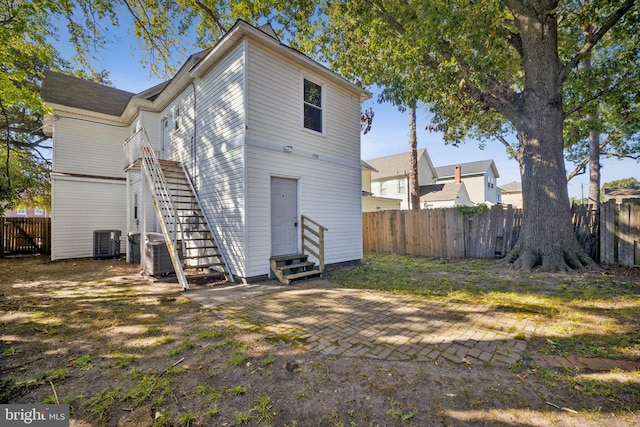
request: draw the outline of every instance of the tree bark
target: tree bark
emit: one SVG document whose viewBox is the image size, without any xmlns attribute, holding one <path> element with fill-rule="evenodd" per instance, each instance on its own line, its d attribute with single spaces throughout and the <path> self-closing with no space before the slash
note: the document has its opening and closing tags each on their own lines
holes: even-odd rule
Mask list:
<svg viewBox="0 0 640 427">
<path fill-rule="evenodd" d="M 414 104 L 408 108 L 410 121 L 409 132 L 409 157 L 410 161 L 409 170 L 409 182 L 408 189 L 410 196 L 410 208 L 414 210 L 420 209 L 419 183 L 418 178 L 417 140 L 416 121 L 416 108 Z"/>
<path fill-rule="evenodd" d="M 529 270 L 539 266 L 541 271 L 579 271 L 596 266 L 579 244 L 572 225 L 563 152 L 563 131 L 564 113 L 562 109 L 561 84 L 560 74 L 562 67 L 557 50 L 557 21 L 552 11 L 554 1 L 530 2 L 511 0 L 507 2 L 512 10 L 522 42 L 522 60 L 525 73 L 525 88 L 518 102 L 518 120 L 514 120 L 520 145 L 517 155 L 521 171 L 523 195 L 523 222 L 519 240 L 505 260 L 517 268 Z M 539 9 L 549 8 L 546 12 Z"/>
</svg>

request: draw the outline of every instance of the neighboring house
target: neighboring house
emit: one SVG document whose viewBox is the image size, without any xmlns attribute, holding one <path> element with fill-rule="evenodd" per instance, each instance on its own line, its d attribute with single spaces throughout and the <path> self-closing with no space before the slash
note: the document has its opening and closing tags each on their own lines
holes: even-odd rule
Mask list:
<svg viewBox="0 0 640 427">
<path fill-rule="evenodd" d="M 406 152 L 367 160 L 365 161 L 377 171 L 371 173 L 371 192 L 377 197 L 397 199 L 401 200 L 401 209 L 409 209 L 409 194 L 408 190 L 409 184 L 409 153 Z M 417 149 L 418 163 L 418 181 L 420 186 L 428 185 L 436 183 L 437 174 L 426 149 Z"/>
<path fill-rule="evenodd" d="M 503 205 L 510 205 L 515 208 L 523 208 L 522 186 L 520 182 L 514 181 L 499 187 L 501 201 Z"/>
<path fill-rule="evenodd" d="M 465 185 L 472 202 L 476 204 L 486 203 L 488 205 L 492 205 L 501 203 L 500 194 L 498 190 L 497 181 L 499 174 L 497 169 L 493 160 L 484 160 L 465 163 L 461 163 L 444 166 L 436 167 L 437 179 L 437 183 L 446 183 L 455 182 L 455 170 L 458 165 L 461 169 L 461 180 Z"/>
<path fill-rule="evenodd" d="M 467 192 L 465 184 L 461 181 L 461 177 L 460 166 L 455 169 L 454 182 L 450 182 L 437 184 L 433 184 L 420 187 L 420 201 L 423 208 L 448 208 L 458 206 L 473 206 L 474 204 L 471 200 Z"/>
<path fill-rule="evenodd" d="M 239 20 L 215 46 L 191 56 L 172 79 L 137 95 L 56 73 L 45 74 L 42 96 L 54 111 L 46 131 L 54 136 L 52 185 L 53 229 L 52 259 L 92 256 L 93 230 L 121 230 L 126 244 L 128 232 L 162 231 L 173 261 L 177 257 L 188 266 L 202 267 L 188 262 L 184 251 L 197 250 L 199 257 L 218 257 L 233 276 L 246 281 L 272 276 L 275 257 L 303 252 L 301 234 L 307 217 L 327 228 L 324 235 L 324 261 L 329 264 L 359 260 L 362 255 L 361 222 L 360 104 L 369 94 L 310 58 L 282 44 L 269 26 L 258 29 Z M 175 223 L 184 237 L 173 238 L 172 221 L 157 219 L 177 212 Z M 168 214 L 154 212 L 153 198 L 160 207 L 179 206 Z M 164 192 L 150 186 L 163 182 L 154 175 L 167 176 Z M 193 246 L 197 240 L 215 241 L 207 246 Z M 143 264 L 148 242 L 141 240 Z M 155 163 L 154 157 L 169 160 Z M 220 253 L 205 252 L 215 247 Z"/>
<path fill-rule="evenodd" d="M 615 199 L 617 203 L 622 203 L 629 199 L 640 198 L 640 189 L 636 188 L 625 188 L 612 187 L 608 188 L 604 188 L 604 202 Z"/>
<path fill-rule="evenodd" d="M 5 211 L 3 215 L 6 218 L 50 218 L 49 212 L 43 209 L 38 207 L 34 208 L 29 208 L 21 207 L 21 208 L 10 210 Z"/>
<path fill-rule="evenodd" d="M 389 210 L 400 209 L 401 201 L 400 199 L 396 199 L 374 196 L 371 190 L 371 174 L 378 171 L 366 162 L 362 161 L 362 212 L 370 212 L 382 210 Z"/>
</svg>

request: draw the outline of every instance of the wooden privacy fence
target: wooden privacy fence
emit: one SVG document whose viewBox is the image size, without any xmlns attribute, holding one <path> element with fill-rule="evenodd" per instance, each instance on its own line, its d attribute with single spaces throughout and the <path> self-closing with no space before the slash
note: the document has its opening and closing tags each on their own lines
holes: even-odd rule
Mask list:
<svg viewBox="0 0 640 427">
<path fill-rule="evenodd" d="M 0 257 L 23 254 L 50 253 L 51 247 L 51 222 L 50 218 L 3 218 L 0 219 L 2 226 L 0 229 Z"/>
<path fill-rule="evenodd" d="M 375 251 L 450 258 L 489 258 L 505 255 L 513 246 L 518 239 L 522 217 L 522 210 L 501 206 L 495 206 L 485 213 L 463 213 L 457 208 L 414 210 L 391 210 L 363 213 L 363 246 L 365 251 Z"/>
<path fill-rule="evenodd" d="M 601 205 L 600 214 L 600 242 L 599 246 L 600 258 L 600 262 L 611 265 L 618 265 L 628 267 L 640 265 L 640 199 L 632 199 L 616 205 L 615 200 L 611 200 Z"/>
<path fill-rule="evenodd" d="M 488 212 L 476 213 L 465 213 L 457 208 L 429 209 L 416 211 L 394 210 L 363 213 L 363 247 L 364 251 L 386 252 L 449 258 L 489 258 L 505 256 L 518 240 L 522 222 L 522 210 L 496 204 Z M 627 266 L 640 265 L 640 200 L 617 204 L 613 201 L 602 204 L 599 217 L 590 206 L 572 205 L 572 218 L 577 237 L 585 251 L 594 259 L 605 264 Z"/>
</svg>

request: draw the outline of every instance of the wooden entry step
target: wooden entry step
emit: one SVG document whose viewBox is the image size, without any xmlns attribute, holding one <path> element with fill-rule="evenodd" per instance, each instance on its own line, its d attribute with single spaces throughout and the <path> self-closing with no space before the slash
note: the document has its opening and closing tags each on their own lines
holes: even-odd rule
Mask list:
<svg viewBox="0 0 640 427">
<path fill-rule="evenodd" d="M 308 255 L 302 254 L 292 254 L 288 255 L 277 256 L 270 258 L 270 265 L 272 273 L 276 276 L 279 281 L 285 284 L 290 284 L 292 280 L 321 275 L 321 271 L 316 266 L 314 262 L 308 261 Z"/>
</svg>

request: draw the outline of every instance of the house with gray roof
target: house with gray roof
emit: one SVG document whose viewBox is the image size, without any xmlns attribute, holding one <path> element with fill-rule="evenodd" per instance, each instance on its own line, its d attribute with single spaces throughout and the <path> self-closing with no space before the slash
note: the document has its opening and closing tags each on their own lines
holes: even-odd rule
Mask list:
<svg viewBox="0 0 640 427">
<path fill-rule="evenodd" d="M 135 94 L 55 72 L 45 73 L 41 95 L 53 112 L 45 119 L 45 130 L 53 139 L 52 204 L 52 260 L 101 255 L 105 237 L 107 254 L 116 255 L 125 251 L 130 262 L 138 259 L 144 269 L 163 274 L 167 269 L 154 263 L 167 255 L 183 289 L 189 286 L 186 275 L 190 270 L 220 272 L 231 280 L 250 281 L 273 276 L 285 282 L 323 272 L 325 265 L 359 260 L 362 255 L 362 166 L 360 158 L 360 103 L 370 96 L 367 92 L 303 54 L 283 44 L 269 27 L 255 27 L 239 20 L 213 47 L 192 55 L 169 81 Z"/>
<path fill-rule="evenodd" d="M 365 161 L 376 170 L 371 173 L 371 192 L 377 197 L 396 199 L 401 200 L 400 205 L 401 209 L 409 209 L 409 195 L 408 191 L 409 185 L 409 152 L 404 152 L 396 154 L 367 160 Z M 417 149 L 418 163 L 418 181 L 420 186 L 432 184 L 436 183 L 437 174 L 426 149 Z"/>
<path fill-rule="evenodd" d="M 522 208 L 523 204 L 522 187 L 521 182 L 514 181 L 503 185 L 499 186 L 500 195 L 502 204 L 506 205 L 510 205 L 515 208 Z"/>
<path fill-rule="evenodd" d="M 493 160 L 483 160 L 436 167 L 437 183 L 451 183 L 456 181 L 456 168 L 460 167 L 460 180 L 464 183 L 472 202 L 476 204 L 484 203 L 490 206 L 501 203 L 500 194 L 497 184 L 499 173 Z"/>
</svg>

